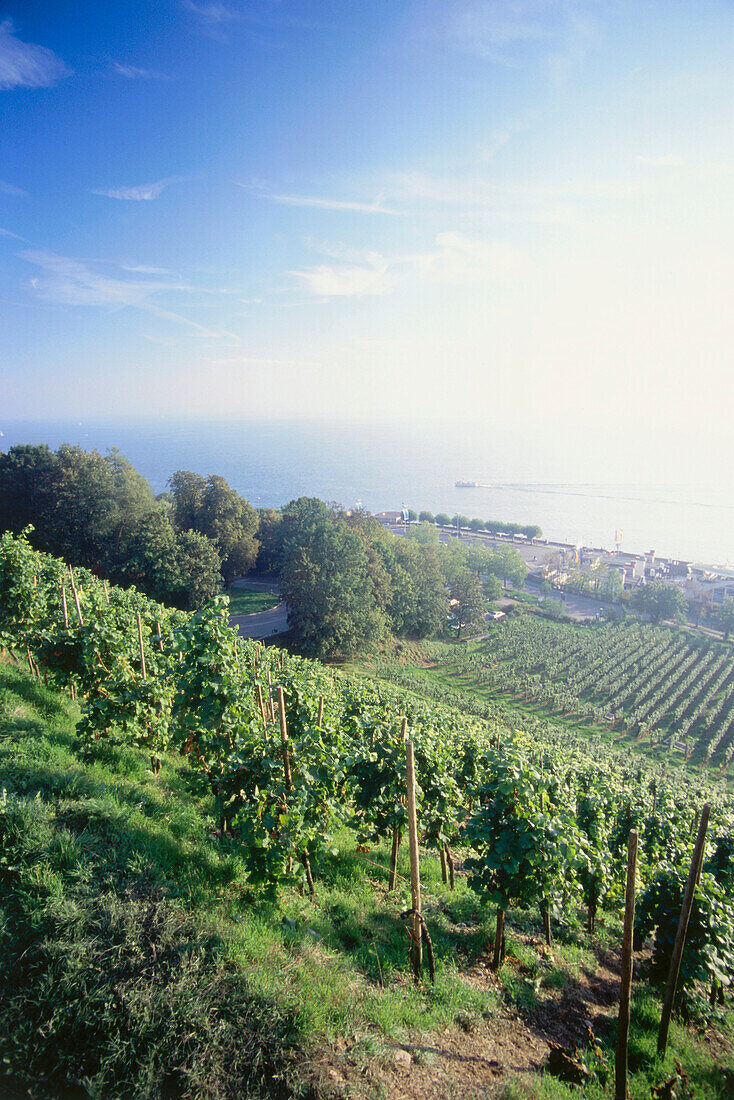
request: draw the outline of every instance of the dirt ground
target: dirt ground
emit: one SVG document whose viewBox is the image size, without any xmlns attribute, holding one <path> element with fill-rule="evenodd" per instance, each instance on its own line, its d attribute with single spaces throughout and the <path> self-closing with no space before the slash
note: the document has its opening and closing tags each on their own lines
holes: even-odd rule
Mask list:
<svg viewBox="0 0 734 1100">
<path fill-rule="evenodd" d="M 318 1094 L 335 1097 L 382 1097 L 398 1100 L 476 1100 L 498 1094 L 509 1081 L 535 1076 L 547 1063 L 553 1043 L 569 1051 L 587 1046 L 595 1030 L 601 1031 L 616 1018 L 620 974 L 619 959 L 601 950 L 595 970 L 582 970 L 576 978 L 569 978 L 561 990 L 545 989 L 537 1007 L 522 1014 L 504 1005 L 487 1019 L 473 1020 L 416 1042 L 385 1043 L 368 1058 L 356 1043 L 353 1047 L 343 1041 L 331 1052 L 323 1052 L 314 1067 Z M 499 988 L 488 955 L 475 960 L 463 974 L 468 985 Z M 521 973 L 523 969 L 510 958 L 507 962 Z"/>
</svg>

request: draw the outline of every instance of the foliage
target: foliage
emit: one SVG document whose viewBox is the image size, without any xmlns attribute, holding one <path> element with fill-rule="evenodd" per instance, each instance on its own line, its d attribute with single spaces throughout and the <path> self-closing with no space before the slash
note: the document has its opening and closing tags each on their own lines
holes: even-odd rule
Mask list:
<svg viewBox="0 0 734 1100">
<path fill-rule="evenodd" d="M 658 581 L 651 581 L 638 587 L 634 592 L 630 602 L 633 609 L 649 616 L 654 623 L 658 623 L 665 619 L 678 619 L 684 614 L 686 603 L 685 596 L 681 588 L 675 584 Z"/>
</svg>

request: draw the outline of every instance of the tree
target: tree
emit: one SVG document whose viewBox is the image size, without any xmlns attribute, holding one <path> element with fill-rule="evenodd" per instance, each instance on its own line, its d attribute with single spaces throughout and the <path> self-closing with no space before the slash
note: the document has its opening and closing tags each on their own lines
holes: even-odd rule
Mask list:
<svg viewBox="0 0 734 1100">
<path fill-rule="evenodd" d="M 493 572 L 501 578 L 505 587 L 509 579 L 515 587 L 521 588 L 524 584 L 528 572 L 528 568 L 518 551 L 513 547 L 507 544 L 502 544 L 491 552 L 491 557 L 488 563 L 488 571 Z"/>
<path fill-rule="evenodd" d="M 457 630 L 457 639 L 461 636 L 462 628 L 475 626 L 482 622 L 484 611 L 484 600 L 481 584 L 477 575 L 469 570 L 463 570 L 457 577 L 451 588 L 451 606 L 454 620 Z"/>
<path fill-rule="evenodd" d="M 432 524 L 436 522 L 434 515 L 428 511 L 420 511 L 418 518 L 421 523 L 430 523 Z"/>
<path fill-rule="evenodd" d="M 734 599 L 731 597 L 726 597 L 715 613 L 715 620 L 718 627 L 723 632 L 723 640 L 727 641 L 731 632 L 734 627 Z"/>
<path fill-rule="evenodd" d="M 426 521 L 422 521 L 412 526 L 406 531 L 405 540 L 414 541 L 425 546 L 438 546 L 439 542 L 438 532 L 435 524 Z"/>
<path fill-rule="evenodd" d="M 451 519 L 451 525 L 456 527 L 459 531 L 463 528 L 468 528 L 470 520 L 467 516 L 460 514 L 455 514 Z"/>
<path fill-rule="evenodd" d="M 300 498 L 284 508 L 283 525 L 281 585 L 288 607 L 288 618 L 296 647 L 305 655 L 323 657 L 346 657 L 372 646 L 384 631 L 386 625 L 384 613 L 377 603 L 370 569 L 371 565 L 363 537 L 348 525 L 344 516 L 314 498 Z"/>
<path fill-rule="evenodd" d="M 623 589 L 623 580 L 622 575 L 618 569 L 611 568 L 607 568 L 598 583 L 598 595 L 601 600 L 612 602 L 617 601 L 621 596 Z"/>
<path fill-rule="evenodd" d="M 178 596 L 178 604 L 193 610 L 197 610 L 219 593 L 221 585 L 221 560 L 215 544 L 200 532 L 189 530 L 178 533 L 176 543 L 176 561 L 180 585 Z"/>
<path fill-rule="evenodd" d="M 81 447 L 64 444 L 57 451 L 58 462 L 53 485 L 54 506 L 47 522 L 47 530 L 54 543 L 55 552 L 73 564 L 82 564 L 100 572 L 114 538 L 116 511 L 114 499 L 115 480 L 112 468 L 98 452 L 85 452 Z"/>
<path fill-rule="evenodd" d="M 177 603 L 181 601 L 182 582 L 178 555 L 177 536 L 170 517 L 170 507 L 160 503 L 157 508 L 141 518 L 127 540 L 125 559 L 115 572 L 114 578 L 134 585 L 154 599 L 164 603 Z"/>
<path fill-rule="evenodd" d="M 630 602 L 633 609 L 649 616 L 653 623 L 658 623 L 665 619 L 679 619 L 685 610 L 686 602 L 684 593 L 677 585 L 660 581 L 651 581 L 638 587 L 633 594 Z"/>
<path fill-rule="evenodd" d="M 438 526 L 445 527 L 451 526 L 452 522 L 451 518 L 445 513 L 438 513 L 435 517 L 435 522 Z"/>
<path fill-rule="evenodd" d="M 174 524 L 179 531 L 196 529 L 206 483 L 205 479 L 200 475 L 190 471 L 178 470 L 170 478 L 168 482 L 174 506 Z"/>
<path fill-rule="evenodd" d="M 472 518 L 469 522 L 469 527 L 473 532 L 477 532 L 485 530 L 485 524 L 483 520 L 476 518 Z"/>
<path fill-rule="evenodd" d="M 231 488 L 223 477 L 212 475 L 207 480 L 202 497 L 197 529 L 215 542 L 222 557 L 222 574 L 227 585 L 237 576 L 246 573 L 254 566 L 259 548 L 256 536 L 259 524 L 258 514 L 244 498 Z"/>
<path fill-rule="evenodd" d="M 179 531 L 197 531 L 214 542 L 220 557 L 222 574 L 226 584 L 230 584 L 236 576 L 249 571 L 255 563 L 260 546 L 256 538 L 259 524 L 258 514 L 245 499 L 232 489 L 223 477 L 213 474 L 206 479 L 190 471 L 178 470 L 169 481 L 174 508 L 174 522 Z"/>
<path fill-rule="evenodd" d="M 258 509 L 259 519 L 258 538 L 261 545 L 256 563 L 258 570 L 270 573 L 276 573 L 280 570 L 281 548 L 281 534 L 282 516 L 280 512 L 272 508 Z"/>
<path fill-rule="evenodd" d="M 138 522 L 143 517 L 156 509 L 156 502 L 151 487 L 147 481 L 116 448 L 112 448 L 104 458 L 111 471 L 114 500 L 114 509 L 111 518 L 115 546 L 109 549 L 112 560 L 118 557 L 127 537 Z"/>
<path fill-rule="evenodd" d="M 52 511 L 54 505 L 53 490 L 58 462 L 56 455 L 46 446 L 15 445 L 5 454 L 0 454 L 0 529 L 18 533 L 31 524 L 35 529 L 31 539 L 34 545 L 45 550 L 53 549 L 46 540 L 45 519 Z"/>
</svg>

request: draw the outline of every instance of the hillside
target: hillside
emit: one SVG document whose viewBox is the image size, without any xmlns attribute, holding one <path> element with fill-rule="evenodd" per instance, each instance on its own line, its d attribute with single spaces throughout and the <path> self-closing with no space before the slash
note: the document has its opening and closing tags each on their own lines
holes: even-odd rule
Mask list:
<svg viewBox="0 0 734 1100">
<path fill-rule="evenodd" d="M 234 1096 L 243 1094 L 345 1096 L 567 1096 L 569 1087 L 545 1073 L 553 1041 L 574 1059 L 588 1098 L 609 1095 L 613 1071 L 622 896 L 628 831 L 640 836 L 638 954 L 630 1054 L 632 1096 L 677 1076 L 676 1058 L 698 1095 L 727 1096 L 732 1083 L 730 984 L 734 911 L 730 853 L 734 814 L 726 792 L 617 758 L 601 747 L 524 735 L 398 690 L 237 639 L 227 627 L 224 604 L 188 616 L 107 586 L 5 537 L 0 558 L 3 645 L 0 774 L 3 830 L 0 1049 L 7 1092 L 45 1096 Z M 680 1011 L 664 1062 L 654 1056 L 661 987 L 699 809 L 706 798 L 713 808 L 709 840 L 680 987 Z M 423 914 L 435 959 L 435 980 L 411 978 L 405 796 L 405 727 L 416 756 Z"/>
</svg>

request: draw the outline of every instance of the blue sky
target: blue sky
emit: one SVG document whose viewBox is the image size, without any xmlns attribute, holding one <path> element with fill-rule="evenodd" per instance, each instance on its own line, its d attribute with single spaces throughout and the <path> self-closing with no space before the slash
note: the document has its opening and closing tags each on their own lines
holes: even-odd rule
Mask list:
<svg viewBox="0 0 734 1100">
<path fill-rule="evenodd" d="M 62 3 L 0 3 L 0 408 L 6 417 L 122 415 L 472 417 L 550 430 L 567 423 L 602 423 L 622 441 L 644 430 L 660 444 L 682 428 L 701 447 L 727 439 L 734 403 L 729 377 L 734 341 L 731 303 L 734 214 L 734 5 L 717 0 L 586 2 L 582 0 L 140 0 Z"/>
</svg>

